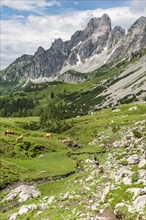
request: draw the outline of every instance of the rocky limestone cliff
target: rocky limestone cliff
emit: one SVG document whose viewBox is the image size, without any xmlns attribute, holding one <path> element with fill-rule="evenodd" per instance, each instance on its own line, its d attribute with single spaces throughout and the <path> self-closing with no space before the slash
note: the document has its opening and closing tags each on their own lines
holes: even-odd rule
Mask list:
<svg viewBox="0 0 146 220">
<path fill-rule="evenodd" d="M 74 75 L 74 72 L 70 71 L 68 71 L 66 72 L 61 75 L 55 80 L 60 81 L 61 81 L 69 83 L 75 83 L 73 84 L 80 83 L 81 83 L 87 80 L 88 78 L 89 77 L 85 74 L 82 74 L 77 72 L 76 71 Z"/>
<path fill-rule="evenodd" d="M 52 81 L 65 72 L 72 69 L 81 72 L 86 72 L 91 71 L 103 65 L 104 64 L 119 58 L 126 56 L 132 52 L 140 49 L 145 47 L 146 28 L 145 24 L 146 18 L 144 17 L 139 18 L 129 29 L 127 35 L 125 35 L 125 30 L 119 26 L 117 26 L 112 29 L 111 26 L 111 21 L 108 15 L 104 14 L 101 18 L 92 18 L 89 22 L 84 30 L 75 32 L 69 41 L 62 41 L 62 39 L 56 39 L 48 50 L 45 50 L 40 46 L 33 56 L 28 55 L 24 55 L 19 58 L 8 67 L 0 73 L 2 80 L 19 80 L 23 77 L 30 81 L 37 83 L 44 81 Z"/>
<path fill-rule="evenodd" d="M 112 53 L 108 60 L 109 62 L 115 60 L 113 59 L 117 59 L 117 57 L 122 58 L 120 57 L 126 56 L 133 52 L 140 50 L 141 48 L 145 48 L 146 38 L 146 17 L 140 17 L 128 30 L 127 35 L 122 39 L 120 43 Z"/>
</svg>

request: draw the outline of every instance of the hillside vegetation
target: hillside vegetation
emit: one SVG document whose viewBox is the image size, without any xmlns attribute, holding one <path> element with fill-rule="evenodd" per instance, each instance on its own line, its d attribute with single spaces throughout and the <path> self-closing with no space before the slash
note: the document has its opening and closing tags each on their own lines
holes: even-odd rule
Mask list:
<svg viewBox="0 0 146 220">
<path fill-rule="evenodd" d="M 14 214 L 18 219 L 44 219 L 48 220 L 79 219 L 97 219 L 103 217 L 110 219 L 135 220 L 138 218 L 144 219 L 145 213 L 144 207 L 141 199 L 145 198 L 144 189 L 144 165 L 139 165 L 144 159 L 145 119 L 145 104 L 129 104 L 119 106 L 116 109 L 112 108 L 101 110 L 91 115 L 83 116 L 72 119 L 68 119 L 66 123 L 72 123 L 71 127 L 65 131 L 59 134 L 53 133 L 49 139 L 45 137 L 46 131 L 36 129 L 39 122 L 39 117 L 5 118 L 1 118 L 1 136 L 0 140 L 1 144 L 1 189 L 3 189 L 1 195 L 2 199 L 1 208 L 1 219 L 14 219 Z M 33 198 L 26 201 L 19 201 L 18 194 L 15 198 L 8 200 L 6 196 L 11 190 L 21 184 L 34 185 L 40 191 L 41 196 L 37 198 Z M 13 135 L 4 135 L 7 128 L 12 130 L 16 133 Z M 95 152 L 99 161 L 99 166 L 97 167 L 93 160 Z M 66 145 L 64 140 L 69 140 L 73 141 L 74 145 Z M 15 140 L 22 134 L 23 140 L 19 141 Z M 24 209 L 28 211 L 21 212 L 20 210 Z"/>
<path fill-rule="evenodd" d="M 56 81 L 48 83 L 40 84 L 32 84 L 25 87 L 19 87 L 17 93 L 12 86 L 8 87 L 1 81 L 0 88 L 2 95 L 0 98 L 0 117 L 17 117 L 40 116 L 44 108 L 45 107 L 51 105 L 51 103 L 58 108 L 58 104 L 62 105 L 61 113 L 67 118 L 75 117 L 79 115 L 85 115 L 98 109 L 105 107 L 138 101 L 145 100 L 145 94 L 146 92 L 144 84 L 145 78 L 145 68 L 144 64 L 145 56 L 145 50 L 141 50 L 138 57 L 133 55 L 130 59 L 129 57 L 121 61 L 117 61 L 106 64 L 94 71 L 85 75 L 88 76 L 86 81 L 75 84 L 72 84 L 64 82 L 58 82 Z M 9 95 L 8 90 L 11 87 L 11 92 Z M 70 71 L 70 74 L 75 74 L 74 71 Z"/>
<path fill-rule="evenodd" d="M 0 207 L 2 220 L 24 220 L 28 219 L 35 220 L 83 220 L 96 219 L 100 220 L 104 219 L 109 220 L 135 220 L 139 219 L 144 220 L 146 212 L 144 205 L 146 200 L 145 177 L 145 172 L 146 164 L 144 147 L 145 141 L 145 106 L 144 104 L 146 91 L 144 85 L 145 68 L 144 64 L 145 56 L 145 50 L 141 50 L 130 57 L 104 65 L 95 71 L 88 73 L 82 82 L 78 83 L 69 83 L 61 81 L 57 81 L 41 84 L 30 84 L 21 88 L 17 85 L 5 85 L 1 84 L 0 110 L 1 132 L 0 142 L 1 146 L 0 152 L 1 160 L 1 179 L 0 183 L 1 193 L 1 199 Z M 80 76 L 82 79 L 82 73 L 78 73 L 74 71 L 68 71 L 73 77 Z M 100 165 L 96 165 L 94 159 L 96 153 Z M 7 93 L 10 87 L 12 88 L 11 93 Z"/>
</svg>

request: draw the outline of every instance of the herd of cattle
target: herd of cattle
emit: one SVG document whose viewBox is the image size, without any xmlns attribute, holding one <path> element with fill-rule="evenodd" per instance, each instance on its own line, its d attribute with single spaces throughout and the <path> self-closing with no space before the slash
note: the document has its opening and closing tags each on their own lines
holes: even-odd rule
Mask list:
<svg viewBox="0 0 146 220">
<path fill-rule="evenodd" d="M 5 133 L 5 135 L 14 135 L 15 133 L 15 131 L 11 130 L 6 130 Z M 22 141 L 23 139 L 23 135 L 22 135 L 16 138 L 17 143 L 18 142 Z M 51 138 L 52 137 L 52 133 L 46 133 L 45 136 L 47 138 Z"/>
<path fill-rule="evenodd" d="M 70 146 L 71 147 L 77 147 L 78 148 L 83 147 L 81 145 L 71 140 L 67 139 L 68 140 L 64 140 L 63 143 L 64 144 L 68 147 Z M 5 135 L 12 135 L 17 134 L 12 130 L 6 130 L 5 133 Z M 23 135 L 19 136 L 16 138 L 17 143 L 18 142 L 19 142 L 23 141 Z M 52 133 L 46 133 L 45 136 L 46 138 L 50 139 L 52 137 Z"/>
</svg>

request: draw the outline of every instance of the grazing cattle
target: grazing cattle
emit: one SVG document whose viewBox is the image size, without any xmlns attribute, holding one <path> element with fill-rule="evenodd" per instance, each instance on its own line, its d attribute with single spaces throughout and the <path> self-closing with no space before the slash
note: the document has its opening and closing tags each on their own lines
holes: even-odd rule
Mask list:
<svg viewBox="0 0 146 220">
<path fill-rule="evenodd" d="M 47 138 L 51 138 L 52 137 L 52 133 L 46 133 L 45 137 Z"/>
<path fill-rule="evenodd" d="M 5 135 L 14 135 L 16 133 L 12 130 L 6 130 L 5 133 Z"/>
<path fill-rule="evenodd" d="M 22 135 L 17 138 L 16 139 L 17 142 L 21 142 L 23 140 L 23 136 Z"/>
</svg>

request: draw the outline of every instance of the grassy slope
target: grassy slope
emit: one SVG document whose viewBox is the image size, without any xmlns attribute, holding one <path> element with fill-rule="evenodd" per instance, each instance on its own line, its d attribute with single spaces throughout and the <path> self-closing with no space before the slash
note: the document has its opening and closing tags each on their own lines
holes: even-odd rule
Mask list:
<svg viewBox="0 0 146 220">
<path fill-rule="evenodd" d="M 85 153 L 104 152 L 103 147 L 99 146 L 98 140 L 96 143 L 90 144 L 93 139 L 93 135 L 97 137 L 99 132 L 103 132 L 114 129 L 118 129 L 118 127 L 132 124 L 134 120 L 139 120 L 144 118 L 144 105 L 139 105 L 138 111 L 132 112 L 127 110 L 127 107 L 132 106 L 132 104 L 127 106 L 121 106 L 121 112 L 113 113 L 111 109 L 107 109 L 100 111 L 93 115 L 83 116 L 84 117 L 75 118 L 73 126 L 68 130 L 62 134 L 53 134 L 53 136 L 50 140 L 45 138 L 45 132 L 41 131 L 36 131 L 26 130 L 21 127 L 24 124 L 29 120 L 29 124 L 30 123 L 38 121 L 38 117 L 26 118 L 1 118 L 1 124 L 2 122 L 1 131 L 1 155 L 2 161 L 9 165 L 15 166 L 18 170 L 18 168 L 23 170 L 27 166 L 25 178 L 21 172 L 20 178 L 25 179 L 27 175 L 31 178 L 29 174 L 30 173 L 32 174 L 32 178 L 38 178 L 39 174 L 35 171 L 39 172 L 45 168 L 45 172 L 41 174 L 41 176 L 63 174 L 63 169 L 64 169 L 64 174 L 66 173 L 65 169 L 67 169 L 67 173 L 75 170 L 75 165 L 71 159 L 67 159 L 65 155 L 69 152 L 74 154 Z M 50 154 L 46 154 L 46 156 L 42 158 L 38 158 L 30 159 L 24 158 L 20 159 L 16 151 L 16 144 L 17 146 L 16 138 L 20 135 L 24 135 L 24 141 L 28 141 L 45 147 L 42 153 L 53 152 Z M 67 148 L 61 141 L 67 137 L 81 144 L 82 148 Z M 12 129 L 16 132 L 14 136 L 7 136 L 3 134 L 6 129 Z M 116 133 L 112 133 L 110 138 L 104 140 L 105 144 L 109 142 L 111 138 L 117 139 L 119 138 Z M 66 167 L 67 168 L 62 168 L 61 164 L 63 160 L 66 160 Z M 40 165 L 36 166 L 37 162 L 38 164 L 40 159 L 43 167 L 41 169 Z M 34 174 L 32 170 L 29 170 L 32 163 L 34 168 Z M 47 164 L 49 159 L 50 161 L 50 168 Z M 52 170 L 54 165 L 57 165 L 54 171 Z M 11 159 L 12 155 L 15 157 L 15 160 Z M 54 164 L 54 158 L 57 161 Z M 123 114 L 127 116 L 122 117 Z M 51 154 L 53 159 L 50 159 L 51 157 Z M 111 122 L 114 120 L 114 123 Z"/>
<path fill-rule="evenodd" d="M 107 89 L 103 86 L 98 87 L 97 84 L 104 80 L 110 80 L 111 84 L 113 81 L 113 77 L 123 71 L 127 67 L 131 64 L 138 60 L 136 58 L 131 61 L 123 61 L 118 63 L 117 65 L 114 63 L 107 64 L 92 72 L 88 73 L 89 79 L 83 83 L 75 84 L 70 85 L 69 83 L 57 82 L 48 83 L 39 85 L 32 85 L 25 89 L 14 93 L 1 96 L 1 99 L 8 98 L 11 100 L 9 101 L 25 98 L 31 98 L 34 100 L 35 108 L 31 109 L 32 115 L 39 115 L 42 108 L 48 104 L 51 99 L 51 93 L 53 93 L 55 98 L 53 99 L 56 103 L 60 100 L 64 99 L 64 100 L 68 105 L 68 111 L 66 114 L 67 117 L 74 117 L 78 115 L 85 115 L 89 111 L 93 109 L 91 108 L 102 101 L 104 97 L 95 98 L 105 89 Z"/>
<path fill-rule="evenodd" d="M 120 139 L 120 137 L 116 131 L 124 126 L 129 126 L 138 121 L 145 119 L 145 106 L 142 104 L 135 104 L 133 105 L 139 108 L 133 112 L 128 110 L 133 104 L 128 105 L 120 106 L 121 112 L 112 112 L 112 109 L 107 109 L 100 111 L 95 114 L 81 117 L 74 119 L 73 127 L 61 135 L 54 134 L 51 140 L 44 138 L 45 132 L 26 130 L 22 128 L 23 123 L 28 122 L 28 118 L 1 118 L 1 140 L 3 144 L 2 151 L 2 177 L 4 182 L 12 183 L 19 180 L 30 180 L 34 181 L 36 179 L 65 174 L 76 171 L 77 162 L 81 164 L 81 168 L 84 164 L 84 160 L 91 157 L 94 152 L 97 152 L 101 164 L 104 164 L 108 152 L 104 151 L 102 146 L 100 146 L 98 139 L 94 142 L 94 137 L 98 137 L 98 134 L 104 134 L 105 136 L 102 142 L 105 146 L 110 144 L 111 141 Z M 89 171 L 81 171 L 83 172 L 76 173 L 69 177 L 53 182 L 38 184 L 38 187 L 41 191 L 43 196 L 59 195 L 61 193 L 65 193 L 68 186 L 72 186 L 72 191 L 76 190 L 76 193 L 80 193 L 80 188 L 78 184 L 73 186 L 72 183 L 77 178 L 89 176 Z M 20 158 L 15 153 L 13 158 L 11 158 L 11 153 L 15 151 L 16 137 L 21 134 L 24 135 L 24 139 L 29 141 L 38 143 L 39 141 L 45 148 L 45 152 L 43 152 L 44 157 L 42 158 L 37 157 L 32 159 Z M 62 220 L 59 216 L 64 215 L 66 220 L 68 214 L 67 210 L 61 210 L 57 208 L 53 209 L 44 210 L 43 217 L 52 216 L 52 220 Z M 81 148 L 67 148 L 62 144 L 62 140 L 66 138 L 67 137 L 79 143 L 84 147 Z M 16 134 L 13 136 L 5 136 L 4 132 L 7 128 L 16 130 Z M 26 219 L 26 215 L 32 219 L 40 219 L 40 217 L 33 218 L 33 212 L 28 214 L 17 219 Z M 34 122 L 38 121 L 38 117 L 29 118 L 29 122 L 34 121 Z M 2 214 L 2 219 L 6 219 L 9 212 Z M 83 208 L 84 204 L 78 204 L 78 209 Z M 77 203 L 73 203 L 70 207 L 75 208 Z M 86 200 L 86 195 L 82 195 L 82 200 Z M 68 159 L 68 152 L 72 156 Z M 122 148 L 119 148 L 119 152 L 121 152 Z M 14 212 L 12 209 L 9 213 Z M 23 204 L 27 204 L 30 202 L 26 202 Z M 7 146 L 9 150 L 7 153 Z"/>
</svg>

